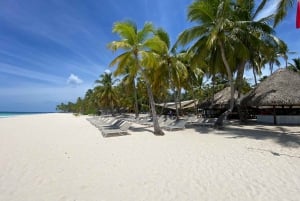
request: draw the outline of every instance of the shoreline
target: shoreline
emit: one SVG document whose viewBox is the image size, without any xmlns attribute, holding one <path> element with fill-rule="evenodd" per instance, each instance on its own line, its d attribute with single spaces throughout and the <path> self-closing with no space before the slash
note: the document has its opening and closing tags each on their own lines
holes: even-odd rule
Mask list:
<svg viewBox="0 0 300 201">
<path fill-rule="evenodd" d="M 296 127 L 261 125 L 231 125 L 222 130 L 215 130 L 203 127 L 189 128 L 182 131 L 165 131 L 166 135 L 161 137 L 153 136 L 152 129 L 134 123 L 129 131 L 131 135 L 107 138 L 103 138 L 100 131 L 86 120 L 87 116 L 74 116 L 73 114 L 57 113 L 0 118 L 0 200 L 11 201 L 26 200 L 87 200 L 92 201 L 107 200 L 111 201 L 152 200 L 243 200 L 247 201 L 258 200 L 299 200 L 300 182 L 300 129 Z"/>
</svg>

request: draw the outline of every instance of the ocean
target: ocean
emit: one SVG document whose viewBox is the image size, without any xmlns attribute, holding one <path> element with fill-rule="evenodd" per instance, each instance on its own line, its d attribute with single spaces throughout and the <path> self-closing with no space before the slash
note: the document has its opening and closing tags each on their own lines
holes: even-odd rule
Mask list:
<svg viewBox="0 0 300 201">
<path fill-rule="evenodd" d="M 45 114 L 50 112 L 0 112 L 0 118 L 7 118 L 15 116 L 26 115 L 41 114 Z"/>
</svg>

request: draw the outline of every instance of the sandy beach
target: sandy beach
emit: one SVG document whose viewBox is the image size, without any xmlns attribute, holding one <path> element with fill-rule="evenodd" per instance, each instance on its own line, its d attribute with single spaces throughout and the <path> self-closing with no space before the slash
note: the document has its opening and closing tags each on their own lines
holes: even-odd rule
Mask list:
<svg viewBox="0 0 300 201">
<path fill-rule="evenodd" d="M 151 133 L 152 128 L 134 124 L 130 130 L 130 135 L 115 137 L 103 138 L 99 130 L 88 122 L 85 116 L 75 116 L 71 114 L 41 114 L 0 119 L 0 201 L 7 201 L 155 201 L 194 201 L 198 200 L 213 201 L 267 201 L 300 201 L 300 127 L 251 125 L 244 126 L 236 125 L 231 125 L 223 130 L 214 130 L 202 127 L 188 128 L 182 131 L 165 131 L 166 136 L 156 136 Z"/>
</svg>

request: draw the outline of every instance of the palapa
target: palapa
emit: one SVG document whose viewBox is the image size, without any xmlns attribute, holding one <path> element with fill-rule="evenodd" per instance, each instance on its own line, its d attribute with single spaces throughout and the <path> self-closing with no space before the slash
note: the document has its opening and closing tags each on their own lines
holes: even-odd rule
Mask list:
<svg viewBox="0 0 300 201">
<path fill-rule="evenodd" d="M 214 95 L 214 98 L 209 98 L 205 100 L 200 104 L 200 108 L 205 108 L 210 109 L 217 108 L 215 109 L 229 108 L 231 96 L 231 88 L 229 87 L 227 87 L 222 90 L 218 92 Z M 236 101 L 238 96 L 238 92 L 236 91 L 235 90 L 234 99 Z"/>
<path fill-rule="evenodd" d="M 266 79 L 262 82 L 246 95 L 240 100 L 243 105 L 256 107 L 263 106 L 300 106 L 300 74 L 287 69 L 279 69 Z"/>
</svg>

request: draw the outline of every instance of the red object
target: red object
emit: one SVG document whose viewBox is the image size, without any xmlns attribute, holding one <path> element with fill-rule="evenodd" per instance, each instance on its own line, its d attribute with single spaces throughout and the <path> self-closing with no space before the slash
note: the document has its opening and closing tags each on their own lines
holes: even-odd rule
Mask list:
<svg viewBox="0 0 300 201">
<path fill-rule="evenodd" d="M 298 0 L 297 2 L 297 6 L 296 21 L 296 28 L 300 28 L 300 0 Z"/>
</svg>

